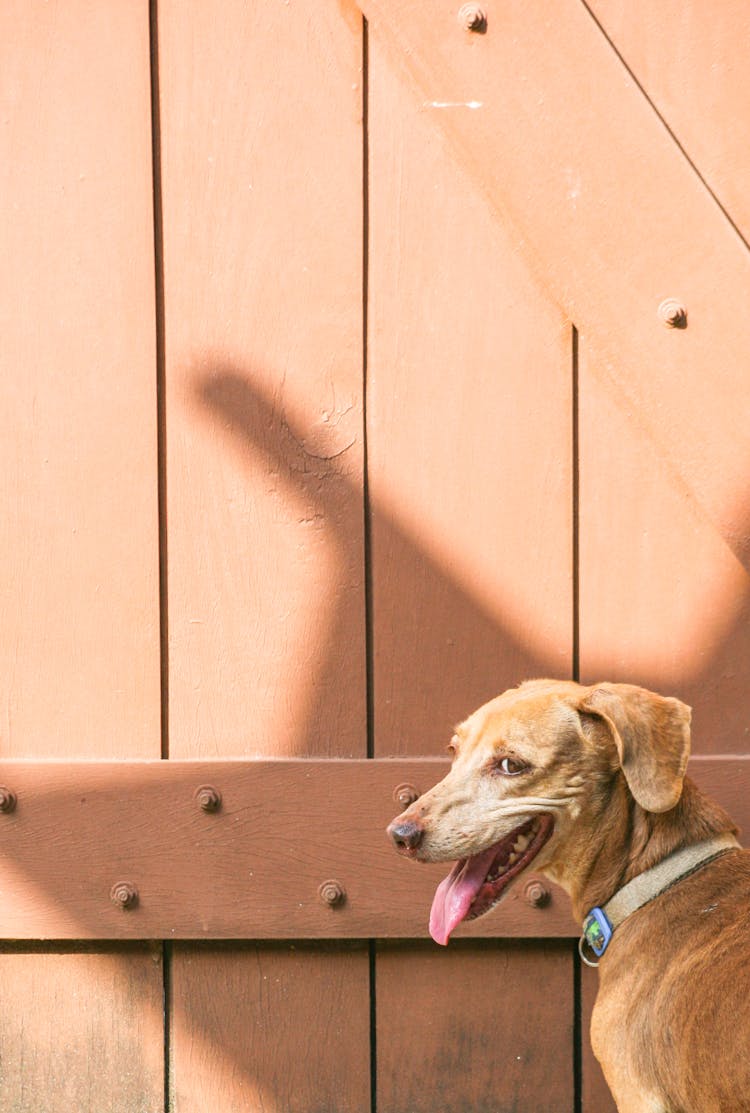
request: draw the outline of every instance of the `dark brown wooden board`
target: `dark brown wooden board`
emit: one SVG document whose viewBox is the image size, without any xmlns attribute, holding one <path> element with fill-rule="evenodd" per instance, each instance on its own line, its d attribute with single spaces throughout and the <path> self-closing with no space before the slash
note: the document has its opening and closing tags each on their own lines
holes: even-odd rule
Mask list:
<svg viewBox="0 0 750 1113">
<path fill-rule="evenodd" d="M 463 942 L 442 950 L 427 944 L 383 944 L 378 949 L 376 996 L 378 1073 L 377 1113 L 467 1113 L 532 1113 L 562 1113 L 573 1109 L 573 945 L 561 942 L 513 943 Z"/>
<path fill-rule="evenodd" d="M 160 944 L 103 945 L 84 950 L 73 944 L 52 947 L 8 945 L 0 951 L 0 984 L 3 990 L 0 1013 L 0 1072 L 3 1110 L 13 1113 L 153 1113 L 163 1110 L 164 1064 L 162 957 Z"/>
<path fill-rule="evenodd" d="M 182 944 L 177 951 L 171 982 L 171 1043 L 175 1066 L 171 1097 L 174 1113 L 205 1113 L 208 1109 L 227 1113 L 244 1113 L 248 1110 L 283 1110 L 287 1113 L 362 1113 L 369 1108 L 370 1091 L 369 988 L 369 953 L 365 944 L 286 944 L 239 947 Z"/>
</svg>

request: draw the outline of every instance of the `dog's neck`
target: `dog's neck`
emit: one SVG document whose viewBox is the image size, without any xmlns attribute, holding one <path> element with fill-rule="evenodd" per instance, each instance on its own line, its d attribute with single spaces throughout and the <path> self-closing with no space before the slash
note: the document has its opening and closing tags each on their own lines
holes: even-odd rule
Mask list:
<svg viewBox="0 0 750 1113">
<path fill-rule="evenodd" d="M 676 850 L 726 832 L 737 833 L 737 828 L 727 813 L 702 793 L 689 778 L 685 779 L 682 795 L 676 807 L 662 814 L 647 813 L 633 798 L 622 775 L 618 775 L 615 785 L 592 830 L 587 832 L 586 843 L 571 847 L 565 863 L 556 878 L 570 894 L 576 919 L 581 920 L 592 907 L 604 905 L 622 886 Z"/>
</svg>

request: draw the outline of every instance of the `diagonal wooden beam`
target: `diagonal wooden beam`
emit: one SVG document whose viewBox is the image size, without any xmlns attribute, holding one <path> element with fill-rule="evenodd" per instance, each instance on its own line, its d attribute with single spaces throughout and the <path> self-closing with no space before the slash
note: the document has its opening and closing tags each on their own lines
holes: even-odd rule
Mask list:
<svg viewBox="0 0 750 1113">
<path fill-rule="evenodd" d="M 541 279 L 576 324 L 598 367 L 649 434 L 663 461 L 746 566 L 750 552 L 745 489 L 750 475 L 750 316 L 744 311 L 750 294 L 750 259 L 741 238 L 705 187 L 580 0 L 531 3 L 519 0 L 487 0 L 485 33 L 467 31 L 458 18 L 459 0 L 358 0 L 374 34 L 387 45 L 424 109 L 447 134 L 458 159 L 481 187 L 493 209 L 517 228 L 518 244 Z M 675 298 L 687 308 L 687 328 L 669 328 L 659 317 L 658 308 L 664 299 Z"/>
</svg>

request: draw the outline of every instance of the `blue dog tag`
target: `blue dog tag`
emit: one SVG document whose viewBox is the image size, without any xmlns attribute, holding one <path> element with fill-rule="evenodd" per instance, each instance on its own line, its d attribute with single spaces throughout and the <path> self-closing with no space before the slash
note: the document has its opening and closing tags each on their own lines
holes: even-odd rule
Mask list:
<svg viewBox="0 0 750 1113">
<path fill-rule="evenodd" d="M 583 926 L 583 937 L 598 958 L 603 955 L 612 937 L 613 929 L 604 911 L 599 906 L 590 910 Z"/>
</svg>

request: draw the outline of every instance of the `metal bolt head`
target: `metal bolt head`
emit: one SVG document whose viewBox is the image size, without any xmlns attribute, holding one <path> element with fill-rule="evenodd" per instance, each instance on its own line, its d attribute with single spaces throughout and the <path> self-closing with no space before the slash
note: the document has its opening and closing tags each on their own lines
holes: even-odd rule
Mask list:
<svg viewBox="0 0 750 1113">
<path fill-rule="evenodd" d="M 486 31 L 487 25 L 487 17 L 485 11 L 478 3 L 464 3 L 459 10 L 457 17 L 460 25 L 464 30 L 482 34 Z"/>
<path fill-rule="evenodd" d="M 657 311 L 659 318 L 666 327 L 679 329 L 683 329 L 687 327 L 687 309 L 678 299 L 672 298 L 668 298 L 661 302 Z"/>
<path fill-rule="evenodd" d="M 393 792 L 393 800 L 397 803 L 404 809 L 408 807 L 418 799 L 420 794 L 417 788 L 408 782 L 397 785 Z"/>
<path fill-rule="evenodd" d="M 5 813 L 10 813 L 15 810 L 17 802 L 16 794 L 10 789 L 4 786 L 0 786 L 0 812 Z"/>
<path fill-rule="evenodd" d="M 203 811 L 207 813 L 214 813 L 220 809 L 222 800 L 221 793 L 214 786 L 208 785 L 202 785 L 196 789 L 194 796 L 198 804 Z"/>
<path fill-rule="evenodd" d="M 550 893 L 546 886 L 540 880 L 534 879 L 527 883 L 524 890 L 524 898 L 532 907 L 541 908 L 545 907 L 550 901 Z"/>
<path fill-rule="evenodd" d="M 128 910 L 134 908 L 138 903 L 139 896 L 137 889 L 131 882 L 115 882 L 110 891 L 110 898 L 114 904 L 124 910 Z"/>
<path fill-rule="evenodd" d="M 319 896 L 322 902 L 330 907 L 337 907 L 343 904 L 346 899 L 346 892 L 342 885 L 336 879 L 330 879 L 325 881 L 319 886 L 318 891 Z"/>
</svg>

